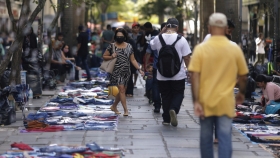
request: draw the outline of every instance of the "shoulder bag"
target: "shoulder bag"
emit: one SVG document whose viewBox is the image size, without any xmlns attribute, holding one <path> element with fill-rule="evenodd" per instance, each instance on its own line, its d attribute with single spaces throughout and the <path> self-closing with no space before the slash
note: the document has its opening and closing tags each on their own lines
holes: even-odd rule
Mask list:
<svg viewBox="0 0 280 158">
<path fill-rule="evenodd" d="M 105 60 L 103 61 L 100 67 L 100 69 L 106 72 L 111 74 L 113 72 L 115 64 L 117 60 L 117 58 L 113 58 L 113 59 L 105 61 Z M 112 49 L 113 51 L 112 50 L 113 54 L 115 51 L 115 46 L 116 45 L 112 44 Z"/>
</svg>

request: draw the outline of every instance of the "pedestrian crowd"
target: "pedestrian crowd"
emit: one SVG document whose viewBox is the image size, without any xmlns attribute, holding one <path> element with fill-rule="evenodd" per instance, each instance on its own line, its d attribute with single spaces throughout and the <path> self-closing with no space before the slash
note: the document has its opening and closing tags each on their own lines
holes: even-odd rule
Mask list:
<svg viewBox="0 0 280 158">
<path fill-rule="evenodd" d="M 82 25 L 78 27 L 79 33 L 77 37 L 77 49 L 73 53 L 70 48 L 73 47 L 64 41 L 62 33 L 58 33 L 52 41 L 52 50 L 48 50 L 41 55 L 38 49 L 36 36 L 31 27 L 24 38 L 22 47 L 23 53 L 22 66 L 27 72 L 27 82 L 36 81 L 40 80 L 41 76 L 50 71 L 57 70 L 54 74 L 54 78 L 57 83 L 63 83 L 67 79 L 71 81 L 75 81 L 80 79 L 79 71 L 84 68 L 86 75 L 86 81 L 92 81 L 90 68 L 95 67 L 99 67 L 103 61 L 108 61 L 116 59 L 113 70 L 108 76 L 111 86 L 117 87 L 119 93 L 115 96 L 115 100 L 110 109 L 117 114 L 121 114 L 117 106 L 121 102 L 124 111 L 123 116 L 130 116 L 126 101 L 126 97 L 133 97 L 133 92 L 136 87 L 137 78 L 141 75 L 145 81 L 145 95 L 148 99 L 149 104 L 153 104 L 153 113 L 160 113 L 162 110 L 162 125 L 167 126 L 171 125 L 175 127 L 179 124 L 177 117 L 180 112 L 180 108 L 184 98 L 184 94 L 187 76 L 191 85 L 193 105 L 195 115 L 199 117 L 201 129 L 200 134 L 200 149 L 202 158 L 214 158 L 213 143 L 218 143 L 219 150 L 218 155 L 222 158 L 230 158 L 232 154 L 231 125 L 232 119 L 235 115 L 235 104 L 242 103 L 245 97 L 248 70 L 246 61 L 244 56 L 248 57 L 250 62 L 253 62 L 255 67 L 258 63 L 264 64 L 265 58 L 270 58 L 270 56 L 266 56 L 269 41 L 265 39 L 261 33 L 256 39 L 249 35 L 244 34 L 241 38 L 241 47 L 232 41 L 231 35 L 235 27 L 233 23 L 222 13 L 214 13 L 209 17 L 208 26 L 208 33 L 203 42 L 199 44 L 191 51 L 189 43 L 181 33 L 178 33 L 179 23 L 176 18 L 169 18 L 166 22 L 162 23 L 160 29 L 155 28 L 149 21 L 142 25 L 136 22 L 131 25 L 131 27 L 115 28 L 108 24 L 105 30 L 100 33 L 95 32 L 91 33 L 86 27 Z M 6 48 L 9 44 L 10 40 L 3 37 L 0 40 L 0 53 L 1 59 L 5 54 Z M 259 87 L 265 89 L 267 84 L 273 89 L 275 89 L 275 85 L 258 76 L 257 82 Z M 279 92 L 276 97 L 272 93 L 267 92 L 271 100 L 279 99 Z M 51 59 L 51 65 L 41 63 L 41 57 L 45 60 Z M 35 89 L 32 91 L 40 98 L 40 91 Z M 239 87 L 239 92 L 234 96 L 233 89 Z M 276 75 L 280 72 L 272 70 Z M 41 84 L 34 84 L 34 86 L 41 86 Z M 48 56 L 52 51 L 52 57 Z M 38 60 L 32 60 L 35 56 Z"/>
</svg>

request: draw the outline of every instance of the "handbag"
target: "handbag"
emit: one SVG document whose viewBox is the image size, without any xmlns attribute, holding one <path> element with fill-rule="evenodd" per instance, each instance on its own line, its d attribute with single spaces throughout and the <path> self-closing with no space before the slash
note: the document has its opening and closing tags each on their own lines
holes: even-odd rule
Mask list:
<svg viewBox="0 0 280 158">
<path fill-rule="evenodd" d="M 103 61 L 100 67 L 100 69 L 106 72 L 111 74 L 113 72 L 115 64 L 117 60 L 117 58 L 113 58 L 113 59 L 105 61 Z M 112 44 L 113 54 L 115 51 L 115 46 L 116 45 Z"/>
</svg>

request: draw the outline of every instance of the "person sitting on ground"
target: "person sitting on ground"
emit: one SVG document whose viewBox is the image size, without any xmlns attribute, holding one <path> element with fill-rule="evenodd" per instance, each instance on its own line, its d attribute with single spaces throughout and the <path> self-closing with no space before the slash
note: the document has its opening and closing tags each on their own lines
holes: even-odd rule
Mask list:
<svg viewBox="0 0 280 158">
<path fill-rule="evenodd" d="M 62 52 L 62 56 L 66 62 L 67 63 L 72 65 L 72 67 L 69 73 L 70 75 L 70 81 L 74 81 L 75 77 L 75 68 L 76 70 L 80 70 L 82 69 L 78 66 L 76 66 L 74 62 L 75 62 L 75 58 L 73 57 L 69 51 L 69 46 L 65 44 L 64 44 L 61 50 Z"/>
<path fill-rule="evenodd" d="M 53 51 L 51 63 L 51 70 L 56 70 L 59 72 L 56 75 L 57 83 L 60 84 L 64 82 L 66 73 L 67 71 L 70 67 L 69 63 L 68 65 L 65 58 L 64 53 L 63 54 L 61 50 L 62 46 L 62 43 L 59 41 L 55 41 L 53 44 Z"/>
<path fill-rule="evenodd" d="M 266 106 L 270 104 L 271 101 L 278 102 L 280 103 L 280 87 L 274 83 L 272 82 L 268 82 L 267 77 L 264 75 L 258 75 L 255 80 L 258 87 L 260 87 L 263 93 L 264 99 L 265 99 L 264 102 L 265 103 L 263 109 L 264 112 L 266 107 Z"/>
</svg>

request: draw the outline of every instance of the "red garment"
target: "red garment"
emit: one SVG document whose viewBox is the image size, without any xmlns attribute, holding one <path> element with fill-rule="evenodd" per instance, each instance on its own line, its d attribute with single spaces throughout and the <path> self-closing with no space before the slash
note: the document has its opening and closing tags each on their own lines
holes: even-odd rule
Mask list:
<svg viewBox="0 0 280 158">
<path fill-rule="evenodd" d="M 49 126 L 44 128 L 38 129 L 31 129 L 33 128 L 29 129 L 26 129 L 26 131 L 31 132 L 52 132 L 63 131 L 64 127 L 62 126 Z"/>
<path fill-rule="evenodd" d="M 16 142 L 10 145 L 12 146 L 10 147 L 15 148 L 19 148 L 17 149 L 24 150 L 33 151 L 33 147 L 32 149 L 29 145 L 22 143 L 16 143 Z"/>
<path fill-rule="evenodd" d="M 265 118 L 261 115 L 251 115 L 250 118 L 255 119 L 262 119 Z"/>
</svg>

